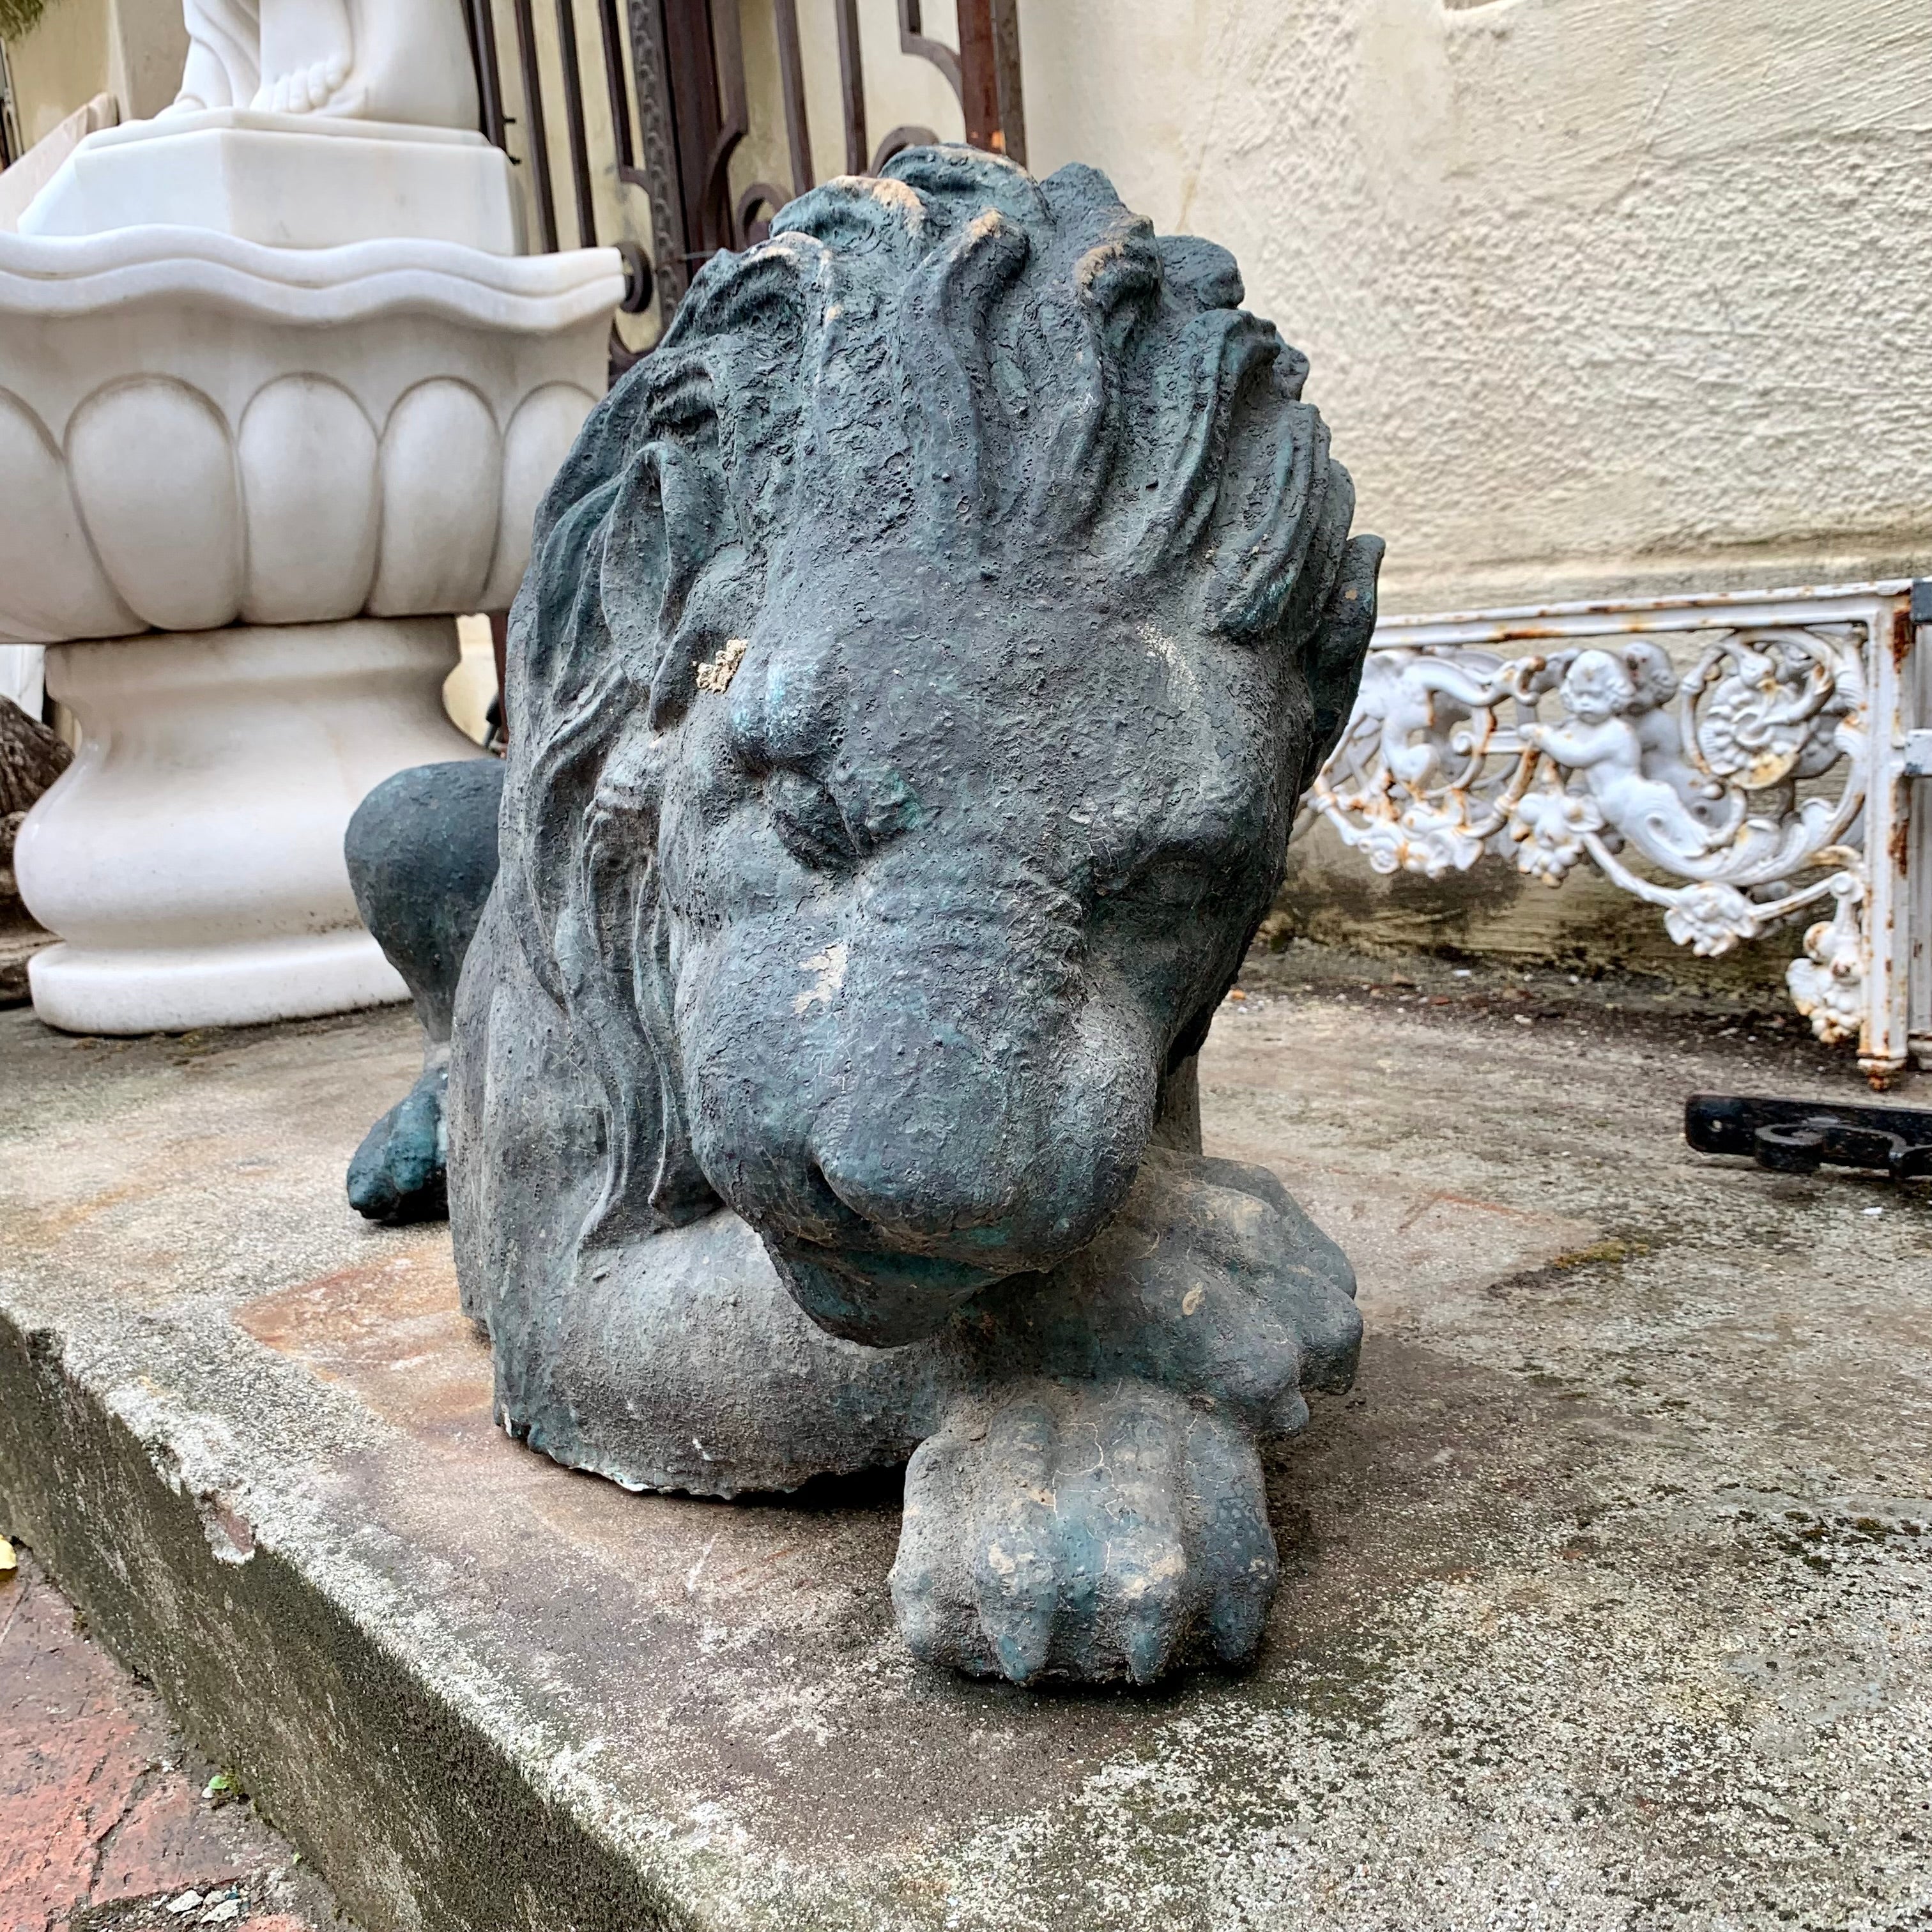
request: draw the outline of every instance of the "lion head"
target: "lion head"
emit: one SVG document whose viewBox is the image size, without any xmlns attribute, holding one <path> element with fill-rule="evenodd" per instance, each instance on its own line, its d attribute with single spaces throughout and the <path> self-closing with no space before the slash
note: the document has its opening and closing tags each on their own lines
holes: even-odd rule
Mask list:
<svg viewBox="0 0 1932 1932">
<path fill-rule="evenodd" d="M 602 1184 L 580 1238 L 601 1245 L 729 1206 L 757 1230 L 794 1297 L 833 1334 L 884 1345 L 928 1334 L 992 1281 L 1049 1267 L 1091 1240 L 1119 1207 L 1150 1139 L 1164 1078 L 1196 1052 L 1276 885 L 1295 803 L 1348 716 L 1372 621 L 1378 541 L 1348 536 L 1353 490 L 1301 388 L 1306 364 L 1242 299 L 1232 258 L 1200 239 L 1158 237 L 1088 167 L 1038 180 L 990 155 L 944 147 L 902 153 L 879 178 L 836 180 L 793 202 L 760 244 L 705 266 L 664 340 L 593 415 L 539 514 L 532 562 L 513 616 L 500 915 L 602 1094 Z"/>
</svg>

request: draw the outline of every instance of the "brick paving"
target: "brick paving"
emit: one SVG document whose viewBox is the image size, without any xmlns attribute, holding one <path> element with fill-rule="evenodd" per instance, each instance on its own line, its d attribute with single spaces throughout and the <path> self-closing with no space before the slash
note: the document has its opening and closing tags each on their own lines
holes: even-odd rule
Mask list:
<svg viewBox="0 0 1932 1932">
<path fill-rule="evenodd" d="M 152 1693 L 87 1635 L 83 1618 L 47 1578 L 28 1550 L 20 1549 L 15 1570 L 0 1575 L 0 1932 L 199 1932 L 244 1925 L 251 1932 L 310 1932 L 343 1926 L 323 1886 L 244 1798 L 225 1790 L 219 1769 L 188 1746 Z"/>
</svg>

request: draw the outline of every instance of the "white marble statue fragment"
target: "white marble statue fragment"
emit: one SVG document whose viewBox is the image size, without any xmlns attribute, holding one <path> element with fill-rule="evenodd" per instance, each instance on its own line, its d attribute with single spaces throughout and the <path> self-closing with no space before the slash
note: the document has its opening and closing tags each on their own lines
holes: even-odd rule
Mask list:
<svg viewBox="0 0 1932 1932">
<path fill-rule="evenodd" d="M 184 0 L 192 47 L 175 106 L 155 119 L 100 130 L 73 148 L 0 244 L 0 644 L 46 647 L 46 687 L 80 721 L 81 752 L 21 828 L 15 863 L 27 906 L 58 938 L 29 968 L 36 1012 L 50 1024 L 82 1032 L 140 1032 L 326 1013 L 400 997 L 404 987 L 359 922 L 342 857 L 342 830 L 359 798 L 396 770 L 476 753 L 444 715 L 440 686 L 457 658 L 455 615 L 506 608 L 524 569 L 534 507 L 606 380 L 608 333 L 624 278 L 613 250 L 526 256 L 510 160 L 476 129 L 476 88 L 459 0 Z"/>
<path fill-rule="evenodd" d="M 226 108 L 453 128 L 472 128 L 478 112 L 472 69 L 456 0 L 184 0 L 190 48 L 179 93 L 170 115 Z"/>
<path fill-rule="evenodd" d="M 1521 729 L 1521 740 L 1580 775 L 1606 823 L 1659 862 L 1687 867 L 1702 858 L 1712 841 L 1671 784 L 1646 772 L 1644 740 L 1628 714 L 1637 704 L 1636 684 L 1624 663 L 1606 651 L 1593 649 L 1580 652 L 1564 675 L 1559 692 L 1568 716 L 1557 726 L 1531 724 Z"/>
</svg>

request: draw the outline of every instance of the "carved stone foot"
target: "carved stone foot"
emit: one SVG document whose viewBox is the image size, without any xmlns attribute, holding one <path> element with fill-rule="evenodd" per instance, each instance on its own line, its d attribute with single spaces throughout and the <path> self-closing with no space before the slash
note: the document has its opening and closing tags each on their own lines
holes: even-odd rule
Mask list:
<svg viewBox="0 0 1932 1932">
<path fill-rule="evenodd" d="M 909 1646 L 924 1661 L 1026 1684 L 1042 1678 L 1150 1683 L 1178 1664 L 1195 1660 L 1244 1664 L 1256 1648 L 1279 1574 L 1257 1454 L 1244 1430 L 1156 1384 L 1034 1382 L 958 1402 L 908 1466 L 902 1541 L 890 1582 L 899 1626 Z"/>
<path fill-rule="evenodd" d="M 330 107 L 350 76 L 350 64 L 346 52 L 334 53 L 265 80 L 252 104 L 259 110 L 290 114 L 321 112 Z M 352 112 L 346 103 L 338 104 L 338 111 Z"/>
</svg>

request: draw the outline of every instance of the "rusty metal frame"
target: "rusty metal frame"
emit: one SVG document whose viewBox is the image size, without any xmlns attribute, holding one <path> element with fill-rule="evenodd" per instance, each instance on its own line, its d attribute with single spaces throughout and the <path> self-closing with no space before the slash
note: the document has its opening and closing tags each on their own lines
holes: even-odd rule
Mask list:
<svg viewBox="0 0 1932 1932">
<path fill-rule="evenodd" d="M 1305 804 L 1378 869 L 1442 875 L 1508 855 L 1522 872 L 1554 884 L 1586 857 L 1618 888 L 1659 908 L 1677 942 L 1714 956 L 1810 910 L 1832 914 L 1811 923 L 1786 976 L 1794 1001 L 1824 1041 L 1857 1038 L 1861 1066 L 1877 1085 L 1932 1055 L 1932 961 L 1924 950 L 1932 889 L 1911 856 L 1932 847 L 1924 810 L 1912 811 L 1912 780 L 1932 773 L 1932 591 L 1922 594 L 1916 631 L 1911 584 L 1887 582 L 1388 618 L 1378 626 L 1355 714 Z M 1699 654 L 1687 668 L 1644 650 L 1674 639 Z"/>
<path fill-rule="evenodd" d="M 686 228 L 670 92 L 670 79 L 662 0 L 628 0 L 631 64 L 634 76 L 639 140 L 638 174 L 650 202 L 653 240 L 653 268 L 662 315 L 666 324 L 688 286 L 692 244 Z"/>
<path fill-rule="evenodd" d="M 762 233 L 770 213 L 814 184 L 798 0 L 771 0 L 791 183 L 754 182 L 733 197 L 730 162 L 751 130 L 740 22 L 736 0 L 596 0 L 605 86 L 608 92 L 618 181 L 641 189 L 650 202 L 655 261 L 627 243 L 627 310 L 640 311 L 656 293 L 667 322 L 701 262 L 722 249 L 744 247 Z M 960 103 L 968 142 L 1025 160 L 1016 0 L 957 0 L 961 44 L 956 50 L 925 32 L 920 0 L 897 0 L 900 50 L 937 67 Z M 538 242 L 548 252 L 562 245 L 532 0 L 506 0 L 514 30 L 519 117 L 508 112 L 490 0 L 466 0 L 464 16 L 477 74 L 482 131 L 507 149 L 508 130 L 520 117 L 521 158 L 530 169 Z M 938 138 L 928 128 L 896 126 L 869 154 L 858 0 L 835 0 L 845 163 L 849 172 L 875 172 L 903 148 Z M 574 0 L 555 0 L 568 176 L 579 245 L 598 244 L 580 43 Z M 614 341 L 614 373 L 633 358 Z"/>
<path fill-rule="evenodd" d="M 1026 152 L 1016 0 L 958 0 L 957 16 L 961 45 L 956 50 L 924 32 L 922 0 L 898 0 L 898 41 L 902 54 L 927 61 L 940 72 L 961 106 L 967 144 L 1001 153 L 1024 166 Z M 895 136 L 915 133 L 908 128 L 889 134 L 874 161 L 874 170 L 899 148 L 892 146 Z M 929 140 L 930 130 L 918 130 Z M 914 145 L 906 139 L 898 146 Z"/>
</svg>

